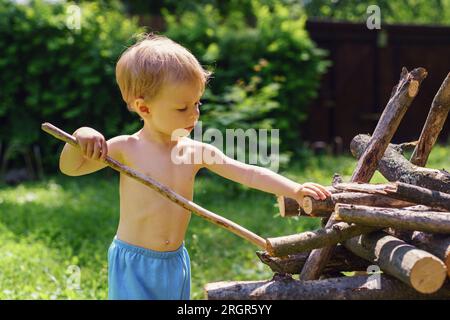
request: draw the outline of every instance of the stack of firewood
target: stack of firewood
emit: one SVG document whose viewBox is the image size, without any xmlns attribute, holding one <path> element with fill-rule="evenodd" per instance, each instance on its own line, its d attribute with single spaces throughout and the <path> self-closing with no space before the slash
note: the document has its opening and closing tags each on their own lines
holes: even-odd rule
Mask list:
<svg viewBox="0 0 450 320">
<path fill-rule="evenodd" d="M 281 216 L 322 217 L 322 229 L 267 239 L 266 250 L 257 252 L 258 257 L 276 273 L 270 281 L 253 281 L 219 282 L 207 284 L 205 288 L 208 299 L 422 299 L 427 298 L 450 299 L 450 192 L 450 173 L 444 170 L 425 168 L 428 157 L 442 129 L 450 109 L 450 73 L 448 74 L 434 98 L 427 118 L 418 141 L 400 144 L 390 144 L 391 140 L 427 73 L 422 67 L 409 72 L 403 67 L 399 83 L 395 87 L 372 135 L 358 135 L 351 141 L 350 150 L 359 161 L 348 183 L 336 174 L 329 189 L 333 195 L 322 202 L 306 196 L 301 205 L 295 200 L 279 196 L 278 201 Z M 371 178 L 377 169 L 389 182 L 384 184 L 369 184 Z M 413 150 L 411 158 L 407 160 L 404 155 L 407 150 Z M 299 280 L 293 278 L 294 274 L 299 274 Z"/>
</svg>

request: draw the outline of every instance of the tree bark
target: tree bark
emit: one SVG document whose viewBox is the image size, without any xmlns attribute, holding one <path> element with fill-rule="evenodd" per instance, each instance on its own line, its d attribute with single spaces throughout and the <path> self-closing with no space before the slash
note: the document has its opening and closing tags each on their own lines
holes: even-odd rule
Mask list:
<svg viewBox="0 0 450 320">
<path fill-rule="evenodd" d="M 412 154 L 410 161 L 413 164 L 421 167 L 425 167 L 430 153 L 440 133 L 447 118 L 450 107 L 450 73 L 448 73 L 441 86 L 434 98 L 428 115 L 420 136 L 419 141 Z"/>
<path fill-rule="evenodd" d="M 392 185 L 388 186 L 385 190 L 388 196 L 401 200 L 408 201 L 433 207 L 442 208 L 450 211 L 450 194 L 445 193 L 434 190 L 413 185 L 398 181 Z"/>
<path fill-rule="evenodd" d="M 314 231 L 308 231 L 297 234 L 267 239 L 266 249 L 270 255 L 279 257 L 302 252 L 309 251 L 316 248 L 321 248 L 327 246 L 335 245 L 348 239 L 359 235 L 365 233 L 380 229 L 380 228 L 364 226 L 359 226 L 343 222 L 339 222 L 330 227 L 316 230 Z"/>
<path fill-rule="evenodd" d="M 437 208 L 433 208 L 428 206 L 422 205 L 413 205 L 415 206 L 406 207 L 403 209 L 414 211 L 420 212 L 433 211 L 433 210 L 441 212 L 446 212 L 448 211 L 443 209 Z"/>
<path fill-rule="evenodd" d="M 446 267 L 440 259 L 433 255 L 425 251 L 419 249 L 383 232 L 375 232 L 364 235 L 345 241 L 344 246 L 357 255 L 379 266 L 385 272 L 393 276 L 421 293 L 433 293 L 439 290 L 444 284 L 446 277 Z"/>
<path fill-rule="evenodd" d="M 389 227 L 405 230 L 415 230 L 436 233 L 450 233 L 450 212 L 444 212 L 434 211 L 424 212 L 402 209 L 376 207 L 342 204 L 337 204 L 336 209 L 337 219 L 345 222 L 384 228 Z"/>
<path fill-rule="evenodd" d="M 271 257 L 267 251 L 258 251 L 256 252 L 261 262 L 270 267 L 273 272 L 285 274 L 299 274 L 310 252 L 305 252 L 289 255 L 285 257 Z M 335 249 L 333 255 L 322 272 L 328 274 L 335 272 L 364 270 L 366 270 L 369 265 L 367 261 L 355 255 L 340 244 Z"/>
<path fill-rule="evenodd" d="M 330 216 L 331 212 L 333 212 L 336 204 L 341 203 L 360 205 L 365 205 L 381 207 L 389 207 L 400 208 L 414 205 L 413 203 L 395 199 L 381 195 L 375 195 L 358 192 L 343 192 L 341 193 L 333 194 L 325 200 L 315 200 L 314 198 L 307 196 L 304 197 L 302 205 L 304 214 L 315 217 L 325 217 Z"/>
<path fill-rule="evenodd" d="M 446 210 L 450 210 L 450 194 L 445 193 L 438 191 L 398 181 L 385 184 L 343 183 L 335 184 L 335 188 L 344 192 L 356 192 L 372 194 L 385 195 L 391 198 L 409 202 L 413 205 L 413 203 L 426 205 L 430 207 L 440 208 Z"/>
<path fill-rule="evenodd" d="M 212 300 L 326 300 L 374 300 L 378 299 L 387 300 L 410 299 L 450 299 L 450 289 L 446 286 L 433 294 L 421 294 L 396 279 L 383 274 L 379 275 L 346 277 L 342 277 L 322 280 L 308 281 L 301 281 L 286 277 L 263 281 L 235 281 L 208 283 L 205 287 L 205 294 L 207 299 Z"/>
<path fill-rule="evenodd" d="M 389 181 L 398 181 L 426 188 L 446 193 L 450 193 L 450 173 L 444 170 L 439 170 L 427 168 L 423 168 L 412 164 L 400 154 L 399 149 L 396 145 L 390 144 L 385 153 L 383 158 L 378 163 L 378 169 L 383 176 Z M 363 135 L 361 134 L 354 137 L 350 145 L 351 153 L 357 158 L 359 158 L 366 147 L 370 139 L 369 135 Z"/>
</svg>

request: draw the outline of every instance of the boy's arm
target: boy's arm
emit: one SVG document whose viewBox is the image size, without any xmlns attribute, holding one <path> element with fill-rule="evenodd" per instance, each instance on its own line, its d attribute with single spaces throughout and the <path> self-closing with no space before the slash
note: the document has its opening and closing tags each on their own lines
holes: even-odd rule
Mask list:
<svg viewBox="0 0 450 320">
<path fill-rule="evenodd" d="M 245 185 L 249 187 L 277 195 L 278 196 L 282 195 L 290 197 L 294 199 L 300 199 L 305 195 L 310 195 L 317 199 L 325 199 L 330 193 L 323 187 L 317 184 L 309 183 L 302 185 L 295 182 L 266 168 L 253 165 L 246 164 L 231 158 L 222 153 L 219 149 L 209 144 L 203 143 L 203 150 L 213 156 L 210 158 L 217 160 L 217 163 L 203 163 L 202 166 L 226 178 Z"/>
<path fill-rule="evenodd" d="M 66 143 L 61 153 L 59 164 L 60 171 L 65 174 L 71 176 L 79 176 L 88 174 L 100 170 L 108 165 L 99 160 L 105 159 L 107 155 L 116 160 L 123 163 L 122 155 L 120 146 L 124 139 L 123 136 L 114 137 L 106 142 L 104 138 L 101 134 L 93 129 L 87 127 L 83 127 L 78 129 L 73 133 L 81 147 L 81 149 Z"/>
</svg>

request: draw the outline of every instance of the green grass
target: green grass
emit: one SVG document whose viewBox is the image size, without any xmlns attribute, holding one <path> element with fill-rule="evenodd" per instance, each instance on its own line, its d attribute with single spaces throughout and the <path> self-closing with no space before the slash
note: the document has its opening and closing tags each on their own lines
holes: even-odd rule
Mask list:
<svg viewBox="0 0 450 320">
<path fill-rule="evenodd" d="M 118 176 L 108 177 L 103 172 L 81 177 L 66 177 L 59 173 L 40 182 L 27 183 L 14 187 L 0 186 L 0 299 L 107 299 L 107 250 L 116 230 L 119 217 Z M 261 263 L 255 254 L 256 247 L 242 239 L 193 215 L 186 239 L 186 245 L 191 256 L 192 274 L 192 299 L 204 299 L 203 286 L 209 282 L 228 280 L 255 280 L 272 278 L 271 270 Z M 300 218 L 282 219 L 278 214 L 273 195 L 254 190 L 214 175 L 199 175 L 195 185 L 194 201 L 200 205 L 228 218 L 264 237 L 280 236 L 317 228 L 320 222 L 316 219 Z M 342 174 L 347 181 L 357 161 L 349 157 L 336 157 L 323 156 L 311 158 L 306 165 L 293 165 L 282 174 L 300 183 L 308 181 L 329 185 L 334 172 Z M 436 146 L 431 155 L 428 167 L 450 169 L 450 147 Z M 69 270 L 72 265 L 78 266 L 81 272 L 80 289 L 72 289 L 67 286 L 67 279 L 73 278 Z M 371 182 L 385 182 L 384 178 L 377 172 Z"/>
</svg>

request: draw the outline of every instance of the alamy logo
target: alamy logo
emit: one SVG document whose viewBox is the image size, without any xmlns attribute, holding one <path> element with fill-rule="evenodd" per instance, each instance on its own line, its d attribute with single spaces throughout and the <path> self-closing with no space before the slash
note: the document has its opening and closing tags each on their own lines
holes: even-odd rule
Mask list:
<svg viewBox="0 0 450 320">
<path fill-rule="evenodd" d="M 236 158 L 236 160 L 250 164 L 264 166 L 275 172 L 279 170 L 279 129 L 270 129 L 270 149 L 269 146 L 269 130 L 265 129 L 248 129 L 244 131 L 243 129 L 225 129 L 225 135 L 219 130 L 215 128 L 208 128 L 203 134 L 201 121 L 194 127 L 194 140 L 202 142 L 209 143 L 231 158 Z M 223 164 L 223 159 L 217 153 L 213 152 L 209 149 L 197 147 L 189 152 L 181 145 L 172 149 L 171 159 L 176 164 L 198 164 L 202 163 L 211 164 Z M 179 138 L 178 137 L 187 135 L 188 131 L 184 129 L 177 129 L 172 134 L 172 142 Z M 248 154 L 248 162 L 245 160 Z"/>
<path fill-rule="evenodd" d="M 79 6 L 75 5 L 71 5 L 67 7 L 66 14 L 67 14 L 66 25 L 68 29 L 73 30 L 80 31 L 81 29 L 81 9 Z"/>
<path fill-rule="evenodd" d="M 79 266 L 75 265 L 69 265 L 66 271 L 66 285 L 67 289 L 72 290 L 80 290 L 81 288 L 81 270 Z"/>
<path fill-rule="evenodd" d="M 381 270 L 379 266 L 375 265 L 370 265 L 367 269 L 367 274 L 371 275 L 369 276 L 365 285 L 365 288 L 370 289 L 376 289 L 380 290 L 381 288 Z"/>
<path fill-rule="evenodd" d="M 370 14 L 366 21 L 366 24 L 367 28 L 371 30 L 376 29 L 381 29 L 381 10 L 379 6 L 375 5 L 369 5 L 367 9 L 366 14 Z"/>
</svg>

